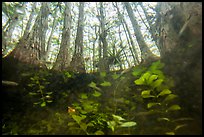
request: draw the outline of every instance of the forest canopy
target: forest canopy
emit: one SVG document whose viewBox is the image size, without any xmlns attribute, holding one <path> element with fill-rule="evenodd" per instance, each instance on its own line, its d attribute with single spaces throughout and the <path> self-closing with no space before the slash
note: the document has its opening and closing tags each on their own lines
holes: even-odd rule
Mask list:
<svg viewBox="0 0 204 137">
<path fill-rule="evenodd" d="M 169 4 L 153 2 L 2 2 L 2 49 L 3 57 L 5 57 L 9 54 L 20 61 L 45 67 L 46 68 L 62 71 L 63 70 L 70 70 L 78 72 L 89 72 L 104 71 L 123 70 L 148 61 L 154 61 L 159 59 L 174 47 L 174 43 L 172 43 L 171 47 L 164 45 L 164 39 L 167 38 L 166 33 L 169 31 L 177 31 L 169 34 L 174 37 L 168 39 L 181 36 L 186 29 L 187 24 L 190 19 L 188 15 L 183 16 L 186 22 L 173 22 L 173 29 L 171 25 L 165 26 L 165 19 L 168 15 L 170 19 L 176 21 L 177 15 L 173 15 L 173 10 L 177 6 L 182 7 L 183 3 L 169 3 Z"/>
<path fill-rule="evenodd" d="M 31 49 L 36 55 L 33 57 L 46 63 L 47 67 L 51 68 L 57 59 L 57 57 L 60 53 L 60 48 L 67 46 L 67 51 L 63 54 L 68 54 L 68 57 L 73 59 L 76 55 L 76 53 L 82 52 L 82 57 L 86 70 L 90 72 L 96 70 L 101 59 L 107 58 L 111 70 L 123 69 L 128 68 L 141 62 L 141 49 L 137 41 L 133 26 L 130 17 L 126 10 L 127 3 L 133 13 L 135 18 L 138 23 L 138 28 L 140 29 L 142 37 L 149 48 L 155 55 L 160 56 L 158 49 L 152 38 L 149 27 L 156 23 L 156 13 L 155 8 L 158 3 L 139 3 L 135 2 L 131 3 L 99 2 L 89 2 L 85 3 L 81 2 L 72 2 L 67 4 L 66 2 L 47 2 L 49 3 L 41 2 L 3 2 L 2 17 L 3 39 L 6 39 L 2 49 L 3 55 L 5 56 L 17 46 L 20 41 L 23 43 L 19 46 L 26 46 L 27 49 Z M 77 50 L 78 46 L 84 50 L 82 51 Z M 67 37 L 71 37 L 63 41 L 63 37 Z M 26 43 L 22 42 L 25 37 Z M 72 61 L 69 59 L 68 64 Z M 70 30 L 65 30 L 66 27 Z M 83 34 L 82 37 L 78 35 Z M 81 30 L 81 33 L 77 32 Z M 30 62 L 29 58 L 27 61 Z"/>
</svg>

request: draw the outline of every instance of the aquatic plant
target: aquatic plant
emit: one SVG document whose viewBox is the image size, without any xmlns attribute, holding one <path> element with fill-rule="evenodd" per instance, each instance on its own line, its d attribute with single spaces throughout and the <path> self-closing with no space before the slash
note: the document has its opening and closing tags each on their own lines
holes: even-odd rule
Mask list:
<svg viewBox="0 0 204 137">
<path fill-rule="evenodd" d="M 42 107 L 44 107 L 49 103 L 53 102 L 52 97 L 53 96 L 51 96 L 53 92 L 48 92 L 45 90 L 46 86 L 50 84 L 50 82 L 46 80 L 43 76 L 40 76 L 40 74 L 36 74 L 32 77 L 30 77 L 30 84 L 29 82 L 28 87 L 30 87 L 31 92 L 29 92 L 29 95 L 33 97 L 35 96 L 37 100 L 37 101 L 33 103 L 34 106 L 39 105 Z"/>
<path fill-rule="evenodd" d="M 94 92 L 90 93 L 81 93 L 79 97 L 79 102 L 76 102 L 72 104 L 73 108 L 72 107 L 68 107 L 68 112 L 71 116 L 75 122 L 75 123 L 71 122 L 67 125 L 71 127 L 69 128 L 75 128 L 77 122 L 77 124 L 80 130 L 82 130 L 85 134 L 90 135 L 90 134 L 99 135 L 107 134 L 108 127 L 113 132 L 118 128 L 131 127 L 136 125 L 136 122 L 131 121 L 127 121 L 123 118 L 120 116 L 113 114 L 110 112 L 106 111 L 106 112 L 101 108 L 102 106 L 98 98 L 102 95 L 102 91 L 101 88 L 99 88 L 95 82 L 91 82 L 88 86 L 92 88 Z M 110 82 L 105 81 L 100 84 L 102 87 L 106 87 L 111 86 Z"/>
<path fill-rule="evenodd" d="M 152 64 L 149 68 L 145 70 L 140 68 L 138 72 L 135 68 L 132 74 L 135 76 L 139 76 L 140 75 L 141 76 L 134 81 L 134 82 L 137 86 L 140 92 L 140 96 L 142 99 L 144 104 L 146 104 L 146 112 L 139 112 L 138 115 L 143 115 L 150 116 L 155 115 L 156 117 L 157 122 L 166 121 L 166 123 L 165 123 L 167 128 L 164 134 L 175 134 L 175 130 L 176 130 L 187 125 L 176 124 L 174 130 L 173 129 L 167 127 L 171 127 L 174 126 L 175 122 L 171 122 L 175 120 L 175 118 L 171 117 L 171 114 L 181 109 L 181 106 L 175 103 L 178 98 L 178 95 L 174 94 L 174 92 L 169 88 L 173 86 L 173 81 L 165 76 L 163 72 L 161 70 L 164 66 L 164 64 L 159 61 L 156 62 L 152 63 Z M 167 126 L 169 123 L 174 124 L 171 126 Z M 158 131 L 158 128 L 154 128 L 157 129 Z M 156 119 L 151 119 L 154 120 Z"/>
</svg>

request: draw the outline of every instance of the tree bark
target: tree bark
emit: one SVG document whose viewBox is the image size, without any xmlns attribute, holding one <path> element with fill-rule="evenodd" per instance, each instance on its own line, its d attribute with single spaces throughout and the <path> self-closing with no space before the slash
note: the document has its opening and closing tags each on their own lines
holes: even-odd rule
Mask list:
<svg viewBox="0 0 204 137">
<path fill-rule="evenodd" d="M 164 70 L 165 73 L 174 78 L 174 83 L 176 92 L 180 98 L 180 102 L 183 107 L 183 112 L 189 112 L 188 114 L 194 118 L 197 123 L 197 127 L 195 127 L 197 131 L 196 135 L 197 134 L 202 134 L 202 123 L 200 122 L 202 118 L 202 3 L 194 2 L 184 2 L 186 3 L 178 2 L 169 2 L 165 3 L 161 3 L 161 12 L 160 10 L 161 16 L 161 42 L 162 50 L 163 54 L 161 60 L 166 64 Z"/>
<path fill-rule="evenodd" d="M 73 70 L 74 71 L 83 73 L 84 71 L 85 73 L 85 67 L 83 53 L 83 35 L 84 19 L 84 2 L 80 2 L 79 9 L 78 25 L 77 29 L 77 33 L 75 43 L 75 48 L 73 58 L 72 56 L 71 66 Z"/>
<path fill-rule="evenodd" d="M 56 70 L 61 71 L 70 69 L 69 68 L 71 59 L 70 58 L 70 50 L 69 52 L 70 44 L 71 28 L 71 3 L 69 2 L 65 2 L 65 7 L 64 18 L 64 22 L 63 29 L 62 38 L 60 46 L 60 49 L 55 63 L 54 64 L 53 69 Z"/>
<path fill-rule="evenodd" d="M 125 6 L 131 21 L 134 31 L 136 38 L 137 41 L 141 51 L 141 54 L 142 62 L 153 62 L 151 61 L 156 60 L 159 58 L 157 57 L 151 52 L 149 48 L 145 42 L 141 32 L 140 29 L 140 28 L 136 19 L 135 18 L 133 11 L 129 3 L 127 2 L 124 3 Z"/>
<path fill-rule="evenodd" d="M 104 3 L 100 2 L 100 6 L 99 13 L 100 13 L 99 18 L 101 30 L 101 33 L 99 35 L 99 43 L 101 40 L 102 44 L 103 58 L 100 59 L 98 65 L 99 63 L 99 71 L 109 71 L 108 56 L 107 48 L 108 46 L 106 38 L 107 34 L 105 26 L 105 20 L 104 9 L 103 4 Z M 100 42 L 99 45 L 101 44 Z"/>
</svg>

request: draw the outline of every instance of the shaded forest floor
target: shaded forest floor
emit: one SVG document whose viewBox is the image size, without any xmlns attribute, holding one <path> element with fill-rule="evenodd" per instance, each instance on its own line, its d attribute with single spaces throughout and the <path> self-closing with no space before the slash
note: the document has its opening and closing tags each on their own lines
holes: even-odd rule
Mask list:
<svg viewBox="0 0 204 137">
<path fill-rule="evenodd" d="M 105 72 L 90 74 L 79 74 L 71 72 L 54 72 L 50 70 L 45 70 L 28 65 L 19 63 L 16 66 L 16 60 L 10 59 L 3 61 L 3 71 L 2 80 L 15 81 L 19 86 L 3 85 L 2 94 L 2 101 L 3 105 L 2 112 L 2 135 L 30 135 L 34 134 L 73 135 L 79 134 L 84 135 L 94 134 L 96 135 L 107 134 L 132 134 L 136 135 L 153 134 L 159 135 L 162 134 L 202 134 L 200 123 L 200 118 L 195 115 L 191 115 L 187 108 L 182 108 L 186 105 L 179 101 L 180 97 L 176 95 L 176 88 L 173 83 L 173 79 L 167 76 L 162 72 L 163 64 L 159 63 L 151 64 L 147 66 L 138 66 L 133 68 L 126 72 Z"/>
</svg>

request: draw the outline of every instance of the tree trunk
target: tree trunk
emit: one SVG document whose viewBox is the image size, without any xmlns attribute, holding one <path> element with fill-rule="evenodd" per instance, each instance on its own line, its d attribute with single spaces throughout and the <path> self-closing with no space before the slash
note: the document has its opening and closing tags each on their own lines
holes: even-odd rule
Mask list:
<svg viewBox="0 0 204 137">
<path fill-rule="evenodd" d="M 56 62 L 54 64 L 53 69 L 55 70 L 64 71 L 62 70 L 67 70 L 69 68 L 70 64 L 70 50 L 69 52 L 70 47 L 70 43 L 71 29 L 71 3 L 69 2 L 65 2 L 65 7 L 64 18 L 64 22 L 63 29 L 62 38 L 60 46 L 59 54 L 58 54 Z"/>
<path fill-rule="evenodd" d="M 100 16 L 99 20 L 100 22 L 101 32 L 99 36 L 99 41 L 103 42 L 102 43 L 103 54 L 103 58 L 100 59 L 98 65 L 99 63 L 99 71 L 109 71 L 108 56 L 107 48 L 108 46 L 106 38 L 107 34 L 105 26 L 105 20 L 104 9 L 103 4 L 104 3 L 100 2 L 100 10 L 99 8 Z"/>
<path fill-rule="evenodd" d="M 151 52 L 149 48 L 145 42 L 141 32 L 140 29 L 140 28 L 136 19 L 135 18 L 133 11 L 129 3 L 127 2 L 124 3 L 124 4 L 128 13 L 130 19 L 133 27 L 136 38 L 137 41 L 141 51 L 141 54 L 142 62 L 151 62 L 158 59 L 158 57 L 157 57 Z"/>
<path fill-rule="evenodd" d="M 56 18 L 57 20 L 56 16 L 57 18 L 57 14 L 58 8 L 56 7 L 53 17 L 54 19 L 51 32 L 48 40 L 47 45 L 45 57 L 45 59 L 47 59 L 49 55 L 51 44 L 52 37 L 56 26 L 57 24 Z"/>
<path fill-rule="evenodd" d="M 122 25 L 125 32 L 126 37 L 128 42 L 129 47 L 134 61 L 134 65 L 139 64 L 138 53 L 136 51 L 135 47 L 136 47 L 134 43 L 128 27 L 126 21 L 125 21 L 123 16 L 120 11 L 118 6 L 117 5 L 117 1 L 114 6 L 114 3 L 113 6 L 116 7 L 118 15 L 118 19 L 119 19 Z M 128 63 L 129 65 L 130 67 L 130 63 Z M 129 35 L 129 39 L 128 37 Z M 125 31 L 126 30 L 128 31 Z"/>
<path fill-rule="evenodd" d="M 74 71 L 79 72 L 83 72 L 81 73 L 85 72 L 85 67 L 83 55 L 83 34 L 84 18 L 84 2 L 80 2 L 79 11 L 78 25 L 77 29 L 77 33 L 75 43 L 75 49 L 73 57 L 72 56 L 71 66 L 73 70 Z"/>
<path fill-rule="evenodd" d="M 183 107 L 183 111 L 186 112 L 198 122 L 196 127 L 192 127 L 191 131 L 195 130 L 200 132 L 202 135 L 202 131 L 201 129 L 202 125 L 201 121 L 202 117 L 202 3 L 192 2 L 193 3 L 184 2 L 186 3 L 176 2 L 170 2 L 166 3 L 161 3 L 161 40 L 160 38 L 163 55 L 162 56 L 162 60 L 166 65 L 164 69 L 165 73 L 166 73 L 174 78 L 175 89 L 180 98 L 181 103 Z"/>
</svg>

